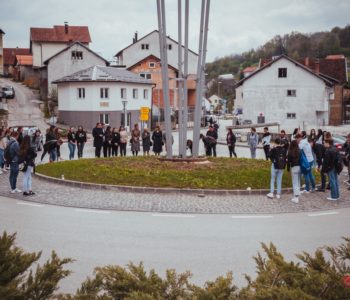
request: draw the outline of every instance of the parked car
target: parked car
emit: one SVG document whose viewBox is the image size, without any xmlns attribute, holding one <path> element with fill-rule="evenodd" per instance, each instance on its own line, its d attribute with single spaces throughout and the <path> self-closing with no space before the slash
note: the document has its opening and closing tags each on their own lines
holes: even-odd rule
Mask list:
<svg viewBox="0 0 350 300">
<path fill-rule="evenodd" d="M 11 86 L 6 86 L 2 88 L 2 93 L 3 91 L 4 98 L 11 99 L 13 99 L 15 96 L 15 91 L 13 87 Z"/>
</svg>

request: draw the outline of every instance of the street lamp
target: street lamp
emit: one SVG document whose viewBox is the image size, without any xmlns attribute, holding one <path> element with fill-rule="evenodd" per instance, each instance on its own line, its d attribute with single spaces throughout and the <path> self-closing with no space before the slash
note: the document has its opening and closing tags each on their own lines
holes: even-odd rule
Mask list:
<svg viewBox="0 0 350 300">
<path fill-rule="evenodd" d="M 127 131 L 127 111 L 126 106 L 128 102 L 127 100 L 122 100 L 123 108 L 124 118 L 123 122 L 124 120 L 124 126 Z"/>
</svg>

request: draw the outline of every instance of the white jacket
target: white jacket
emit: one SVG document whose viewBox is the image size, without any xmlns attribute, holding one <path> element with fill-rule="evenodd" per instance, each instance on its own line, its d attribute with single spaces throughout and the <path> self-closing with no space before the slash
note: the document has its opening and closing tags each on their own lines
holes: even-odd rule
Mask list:
<svg viewBox="0 0 350 300">
<path fill-rule="evenodd" d="M 299 144 L 299 148 L 304 151 L 305 154 L 308 161 L 309 162 L 310 162 L 314 161 L 313 152 L 310 144 L 307 139 L 308 138 L 305 138 L 301 140 Z"/>
</svg>

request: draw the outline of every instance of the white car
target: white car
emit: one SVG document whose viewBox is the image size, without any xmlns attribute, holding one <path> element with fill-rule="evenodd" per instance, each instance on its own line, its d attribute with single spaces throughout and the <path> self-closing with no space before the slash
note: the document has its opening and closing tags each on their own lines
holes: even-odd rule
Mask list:
<svg viewBox="0 0 350 300">
<path fill-rule="evenodd" d="M 6 86 L 2 88 L 3 97 L 9 99 L 13 99 L 15 96 L 15 91 L 13 87 L 11 86 Z"/>
</svg>

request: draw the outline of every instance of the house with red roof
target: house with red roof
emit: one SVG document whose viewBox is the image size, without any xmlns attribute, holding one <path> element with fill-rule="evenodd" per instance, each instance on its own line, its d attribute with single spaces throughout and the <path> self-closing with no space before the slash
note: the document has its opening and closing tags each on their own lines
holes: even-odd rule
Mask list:
<svg viewBox="0 0 350 300">
<path fill-rule="evenodd" d="M 87 26 L 70 26 L 66 21 L 64 26 L 55 25 L 53 28 L 30 28 L 30 51 L 33 56 L 33 68 L 39 68 L 43 66 L 45 61 L 71 44 L 76 41 L 78 41 L 84 45 L 88 47 L 91 40 L 89 30 Z"/>
<path fill-rule="evenodd" d="M 4 59 L 4 74 L 7 75 L 13 76 L 15 65 L 16 67 L 16 56 L 19 55 L 30 55 L 30 49 L 28 48 L 20 48 L 16 47 L 18 48 L 5 48 L 3 49 Z"/>
<path fill-rule="evenodd" d="M 4 61 L 3 56 L 4 56 L 3 49 L 3 35 L 5 34 L 3 30 L 2 31 L 0 27 L 0 74 L 4 74 L 4 70 L 3 61 Z"/>
<path fill-rule="evenodd" d="M 33 59 L 32 55 L 16 55 L 15 60 L 15 67 L 13 75 L 14 79 L 18 81 L 23 81 L 28 78 L 35 75 L 32 67 L 33 63 Z"/>
</svg>

